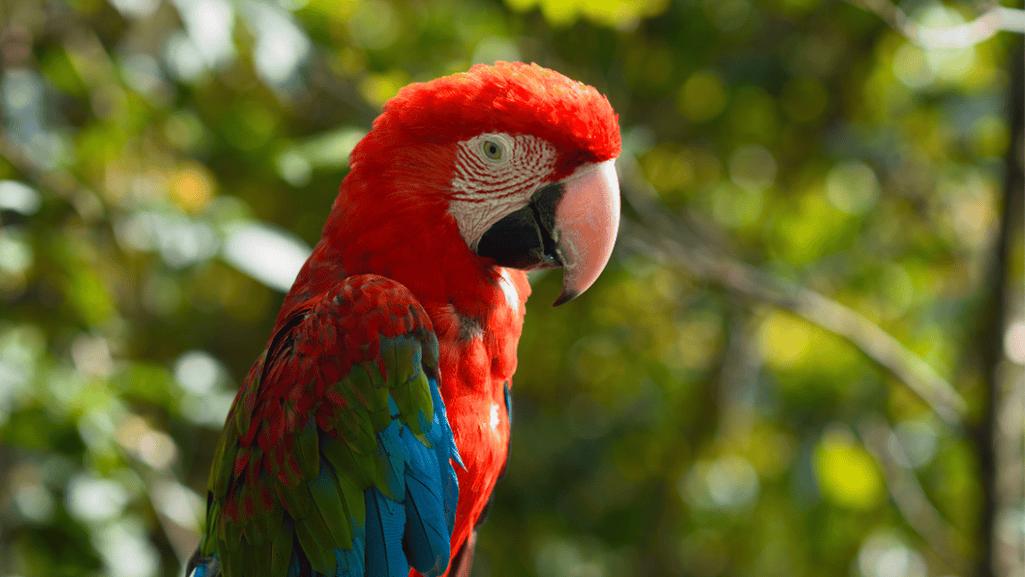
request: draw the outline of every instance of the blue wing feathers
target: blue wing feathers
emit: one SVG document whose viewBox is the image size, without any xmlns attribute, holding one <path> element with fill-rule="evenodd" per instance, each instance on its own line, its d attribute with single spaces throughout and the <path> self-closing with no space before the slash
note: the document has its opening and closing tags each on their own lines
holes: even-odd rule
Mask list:
<svg viewBox="0 0 1025 577">
<path fill-rule="evenodd" d="M 367 489 L 366 560 L 366 574 L 373 576 L 402 577 L 408 574 L 409 568 L 401 543 L 405 522 L 405 509 L 403 505 L 386 497 L 376 488 Z"/>
<path fill-rule="evenodd" d="M 233 408 L 219 462 L 211 473 L 206 532 L 200 547 L 188 564 L 188 577 L 220 577 L 223 568 L 233 577 L 256 577 L 252 572 L 277 577 L 406 577 L 412 567 L 427 577 L 438 577 L 448 568 L 459 488 L 455 467 L 462 465 L 439 388 L 439 347 L 425 312 L 411 300 L 408 319 L 396 307 L 381 305 L 370 290 L 318 301 L 310 300 L 316 307 L 296 309 L 272 338 L 268 348 L 250 374 Z M 385 279 L 359 276 L 345 282 L 357 288 L 375 284 L 376 290 L 391 291 L 402 304 L 412 298 L 401 285 Z M 352 318 L 361 323 L 364 315 L 367 326 L 390 322 L 401 334 L 389 337 L 366 333 L 338 334 Z M 324 343 L 363 350 L 348 363 L 330 362 L 339 353 Z M 246 450 L 251 462 L 244 474 L 234 470 L 246 464 L 237 457 Z M 247 518 L 225 512 L 225 507 L 244 512 Z M 252 427 L 254 417 L 266 420 L 269 424 Z M 274 454 L 267 452 L 267 437 L 274 443 Z M 238 434 L 238 445 L 231 445 L 231 434 Z M 348 376 L 339 375 L 344 364 Z"/>
<path fill-rule="evenodd" d="M 434 410 L 430 418 L 430 427 L 422 427 L 431 446 L 427 447 L 397 418 L 378 434 L 379 450 L 389 463 L 387 484 L 393 495 L 386 496 L 376 489 L 367 489 L 366 560 L 366 576 L 404 577 L 411 566 L 428 577 L 437 577 L 447 569 L 450 552 L 450 537 L 454 522 L 458 493 L 458 482 L 452 461 L 462 465 L 447 417 L 436 379 L 430 378 L 429 382 Z M 399 412 L 393 401 L 388 401 L 394 416 Z M 421 417 L 421 423 L 426 424 L 428 418 Z"/>
<path fill-rule="evenodd" d="M 386 464 L 384 486 L 364 490 L 365 523 L 345 510 L 347 486 L 338 485 L 346 480 L 335 477 L 334 466 L 329 467 L 322 459 L 320 474 L 307 485 L 318 514 L 325 517 L 342 514 L 349 517 L 351 529 L 350 548 L 337 547 L 323 557 L 327 573 L 311 572 L 316 577 L 406 577 L 411 566 L 427 577 L 438 577 L 447 570 L 451 551 L 450 537 L 453 529 L 459 489 L 454 465 L 463 466 L 453 436 L 437 380 L 428 377 L 433 403 L 433 414 L 418 415 L 423 436 L 419 438 L 400 420 L 398 407 L 389 396 L 392 421 L 376 434 L 378 457 Z M 288 565 L 288 577 L 310 576 L 307 552 L 295 547 Z M 411 367 L 388 366 L 388 371 L 411 372 L 414 379 L 421 369 L 422 354 L 418 347 L 416 353 L 403 361 L 416 363 Z M 382 352 L 389 363 L 398 360 L 394 346 L 385 346 L 382 338 Z M 193 577 L 205 577 L 199 569 Z"/>
<path fill-rule="evenodd" d="M 429 379 L 433 399 L 434 409 L 433 422 L 427 436 L 434 450 L 439 468 L 442 481 L 443 500 L 448 533 L 453 532 L 458 496 L 458 479 L 452 461 L 461 467 L 465 467 L 455 445 L 454 439 L 447 416 L 445 406 L 435 379 Z"/>
<path fill-rule="evenodd" d="M 337 562 L 337 571 L 334 577 L 364 577 L 365 557 L 365 541 L 363 532 L 357 532 L 353 539 L 353 549 L 334 549 Z"/>
<path fill-rule="evenodd" d="M 387 427 L 378 433 L 378 452 L 380 457 L 387 461 L 388 467 L 385 469 L 387 496 L 396 501 L 403 499 L 405 492 L 404 472 L 405 466 L 405 448 L 400 438 L 401 429 L 407 428 L 394 418 Z"/>
<path fill-rule="evenodd" d="M 450 547 L 442 490 L 442 481 L 435 453 L 424 446 L 408 429 L 403 429 L 403 435 L 408 457 L 406 465 L 406 510 L 407 520 L 403 541 L 408 560 L 420 573 L 433 577 L 442 573 L 447 565 Z"/>
</svg>

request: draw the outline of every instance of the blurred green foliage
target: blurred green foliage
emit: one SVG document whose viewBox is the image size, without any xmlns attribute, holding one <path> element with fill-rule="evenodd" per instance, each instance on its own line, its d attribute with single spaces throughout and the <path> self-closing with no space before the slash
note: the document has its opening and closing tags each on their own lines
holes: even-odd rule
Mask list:
<svg viewBox="0 0 1025 577">
<path fill-rule="evenodd" d="M 397 88 L 499 59 L 535 61 L 600 88 L 619 112 L 627 156 L 640 168 L 623 190 L 643 180 L 672 215 L 701 241 L 777 277 L 815 290 L 876 323 L 958 388 L 969 402 L 968 425 L 980 422 L 986 395 L 973 349 L 977 318 L 989 291 L 985 269 L 1001 208 L 1002 164 L 1012 136 L 1005 109 L 1011 37 L 1000 36 L 968 48 L 922 49 L 861 8 L 834 0 L 127 0 L 3 0 L 0 17 L 0 574 L 14 576 L 174 576 L 196 542 L 213 444 L 236 388 L 265 343 L 295 260 L 317 240 L 353 146 Z M 476 557 L 476 576 L 748 575 L 906 577 L 971 573 L 979 562 L 984 485 L 973 437 L 938 420 L 920 400 L 850 343 L 789 313 L 712 285 L 631 239 L 628 226 L 606 273 L 586 295 L 555 311 L 558 275 L 538 276 L 520 348 L 511 461 Z M 917 0 L 904 7 L 923 26 L 955 25 L 973 17 L 973 5 Z M 1020 378 L 1025 329 L 1009 334 L 1006 379 Z M 1020 503 L 1010 512 L 1011 539 L 1021 539 Z M 640 218 L 627 202 L 626 222 Z"/>
</svg>

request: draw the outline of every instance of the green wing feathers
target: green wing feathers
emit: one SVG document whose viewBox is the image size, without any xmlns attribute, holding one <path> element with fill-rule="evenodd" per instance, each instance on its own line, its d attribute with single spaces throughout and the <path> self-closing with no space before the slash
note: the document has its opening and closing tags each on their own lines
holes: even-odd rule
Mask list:
<svg viewBox="0 0 1025 577">
<path fill-rule="evenodd" d="M 398 423 L 408 428 L 423 450 L 434 450 L 428 434 L 444 414 L 437 392 L 438 345 L 426 313 L 402 285 L 380 277 L 368 275 L 349 278 L 332 293 L 311 300 L 274 335 L 268 348 L 252 368 L 233 405 L 217 447 L 209 483 L 207 525 L 199 551 L 204 556 L 218 555 L 221 571 L 228 577 L 264 575 L 286 577 L 304 557 L 315 572 L 327 575 L 362 575 L 364 527 L 367 523 L 367 500 L 375 488 L 385 498 L 400 502 L 406 499 L 407 460 L 397 459 L 392 446 L 382 446 L 382 440 Z M 453 457 L 458 461 L 446 419 L 444 426 Z"/>
</svg>

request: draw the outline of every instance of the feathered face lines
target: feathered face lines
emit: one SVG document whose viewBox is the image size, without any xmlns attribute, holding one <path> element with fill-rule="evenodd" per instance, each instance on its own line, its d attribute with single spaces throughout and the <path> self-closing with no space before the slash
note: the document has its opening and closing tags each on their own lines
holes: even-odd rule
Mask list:
<svg viewBox="0 0 1025 577">
<path fill-rule="evenodd" d="M 452 199 L 472 201 L 508 196 L 539 186 L 552 172 L 556 158 L 556 152 L 553 146 L 545 141 L 531 135 L 511 135 L 503 133 L 485 133 L 457 144 L 455 175 L 452 181 Z"/>
<path fill-rule="evenodd" d="M 556 158 L 556 151 L 552 145 L 534 136 L 485 133 L 458 143 L 456 147 L 455 174 L 451 181 L 450 211 L 459 226 L 460 234 L 472 250 L 476 250 L 479 239 L 490 227 L 510 213 L 527 205 L 532 194 L 544 184 L 550 181 Z"/>
</svg>

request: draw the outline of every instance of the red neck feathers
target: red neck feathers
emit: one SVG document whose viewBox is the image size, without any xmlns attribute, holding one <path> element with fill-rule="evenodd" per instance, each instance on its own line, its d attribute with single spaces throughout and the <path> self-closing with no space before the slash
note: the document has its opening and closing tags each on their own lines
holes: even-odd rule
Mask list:
<svg viewBox="0 0 1025 577">
<path fill-rule="evenodd" d="M 304 301 L 327 290 L 346 276 L 369 273 L 382 275 L 402 283 L 426 306 L 452 304 L 462 315 L 484 317 L 493 300 L 502 298 L 500 291 L 494 295 L 500 270 L 472 252 L 460 235 L 454 219 L 448 212 L 448 197 L 442 192 L 450 179 L 454 149 L 437 145 L 425 145 L 413 150 L 397 150 L 392 157 L 393 163 L 369 176 L 363 166 L 355 165 L 343 182 L 320 241 L 299 275 L 283 307 L 279 322 Z M 402 159 L 410 151 L 420 157 L 415 170 Z"/>
</svg>

